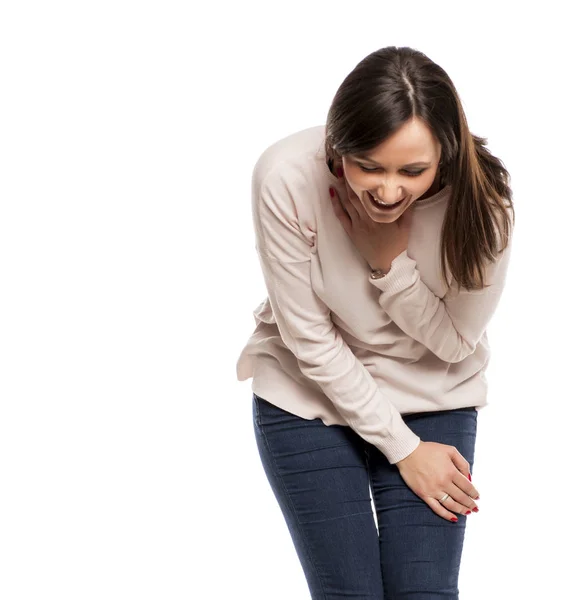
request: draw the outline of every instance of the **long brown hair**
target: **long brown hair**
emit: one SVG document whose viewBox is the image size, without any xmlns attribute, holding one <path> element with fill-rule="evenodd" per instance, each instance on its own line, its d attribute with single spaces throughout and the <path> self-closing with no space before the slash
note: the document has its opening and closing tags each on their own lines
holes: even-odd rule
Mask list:
<svg viewBox="0 0 564 600">
<path fill-rule="evenodd" d="M 502 162 L 486 148 L 487 140 L 470 132 L 461 102 L 453 83 L 445 71 L 421 52 L 408 47 L 388 46 L 366 56 L 345 79 L 338 89 L 329 109 L 326 124 L 325 148 L 328 168 L 333 172 L 333 163 L 344 155 L 361 153 L 372 149 L 385 140 L 413 117 L 418 117 L 428 126 L 441 145 L 441 161 L 438 166 L 442 185 L 451 185 L 451 196 L 444 218 L 441 239 L 441 274 L 448 285 L 446 263 L 458 285 L 470 290 L 483 289 L 487 263 L 496 259 L 499 253 L 506 248 L 515 218 L 509 174 Z"/>
</svg>

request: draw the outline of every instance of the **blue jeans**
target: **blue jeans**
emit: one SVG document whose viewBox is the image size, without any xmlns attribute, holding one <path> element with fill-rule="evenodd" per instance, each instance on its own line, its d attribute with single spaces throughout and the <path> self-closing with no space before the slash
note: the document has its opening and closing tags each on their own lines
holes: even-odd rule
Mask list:
<svg viewBox="0 0 564 600">
<path fill-rule="evenodd" d="M 458 600 L 458 579 L 467 516 L 458 514 L 458 523 L 448 521 L 439 516 L 405 484 L 396 465 L 391 465 L 382 453 L 347 426 L 336 425 L 326 426 L 319 418 L 307 420 L 281 409 L 253 393 L 252 410 L 255 434 L 261 461 L 268 480 L 285 519 L 303 570 L 313 600 Z M 478 412 L 473 407 L 453 410 L 405 415 L 404 420 L 421 439 L 455 446 L 473 467 Z M 369 489 L 372 495 L 377 522 L 374 518 Z"/>
</svg>

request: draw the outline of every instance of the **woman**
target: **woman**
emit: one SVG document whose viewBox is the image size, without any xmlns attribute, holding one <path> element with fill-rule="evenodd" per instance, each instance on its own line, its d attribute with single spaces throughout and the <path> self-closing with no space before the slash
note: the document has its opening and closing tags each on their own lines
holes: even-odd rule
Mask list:
<svg viewBox="0 0 564 600">
<path fill-rule="evenodd" d="M 280 140 L 261 153 L 252 175 L 252 202 L 257 251 L 269 295 L 254 312 L 256 328 L 237 361 L 238 380 L 253 378 L 253 419 L 261 462 L 286 521 L 313 598 L 458 599 L 458 579 L 467 515 L 477 511 L 478 490 L 471 480 L 478 410 L 488 403 L 485 373 L 490 354 L 486 328 L 499 302 L 507 273 L 514 213 L 508 171 L 485 147 L 486 140 L 470 133 L 460 100 L 448 74 L 422 53 L 409 48 L 386 47 L 369 55 L 347 76 L 334 97 L 325 126 L 311 127 Z"/>
</svg>

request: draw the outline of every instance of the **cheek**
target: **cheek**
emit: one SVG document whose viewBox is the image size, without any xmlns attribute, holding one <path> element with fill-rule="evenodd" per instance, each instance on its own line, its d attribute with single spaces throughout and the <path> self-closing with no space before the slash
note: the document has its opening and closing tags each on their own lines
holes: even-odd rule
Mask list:
<svg viewBox="0 0 564 600">
<path fill-rule="evenodd" d="M 344 169 L 344 177 L 348 185 L 352 189 L 353 193 L 354 191 L 358 196 L 359 190 L 363 189 L 358 177 L 353 173 L 349 170 Z"/>
<path fill-rule="evenodd" d="M 429 187 L 433 184 L 435 177 L 434 173 L 429 175 L 426 174 L 418 178 L 419 180 L 417 183 L 418 187 L 427 189 Z"/>
<path fill-rule="evenodd" d="M 355 176 L 347 177 L 347 181 L 350 187 L 358 194 L 360 190 L 365 190 L 369 184 L 361 177 Z"/>
<path fill-rule="evenodd" d="M 358 196 L 359 191 L 369 189 L 374 186 L 373 178 L 368 177 L 361 171 L 357 169 L 353 168 L 344 168 L 344 174 L 348 184 Z"/>
<path fill-rule="evenodd" d="M 419 191 L 422 193 L 426 190 L 430 188 L 435 180 L 436 172 L 427 173 L 427 172 L 418 177 L 414 178 L 413 179 L 409 187 L 415 191 Z"/>
</svg>

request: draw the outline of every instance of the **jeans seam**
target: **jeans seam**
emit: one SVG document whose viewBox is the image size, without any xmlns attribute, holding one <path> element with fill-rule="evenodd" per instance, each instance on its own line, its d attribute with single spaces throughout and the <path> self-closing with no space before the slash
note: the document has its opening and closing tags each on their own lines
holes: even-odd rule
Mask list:
<svg viewBox="0 0 564 600">
<path fill-rule="evenodd" d="M 260 416 L 259 411 L 258 400 L 256 394 L 253 393 L 252 397 L 252 401 L 254 405 L 255 409 L 255 416 L 254 420 L 255 424 L 257 427 L 261 424 L 259 423 L 260 419 Z"/>
<path fill-rule="evenodd" d="M 301 522 L 298 515 L 292 499 L 287 489 L 284 481 L 282 477 L 279 473 L 279 469 L 267 438 L 261 426 L 259 426 L 259 431 L 262 436 L 275 467 L 275 474 L 282 486 L 287 497 L 301 534 L 310 560 L 315 569 L 316 574 L 322 590 L 324 599 L 328 600 L 325 592 L 324 585 L 319 572 L 318 567 L 310 551 L 308 540 L 307 536 L 304 535 Z"/>
</svg>

